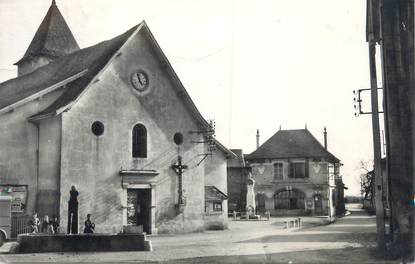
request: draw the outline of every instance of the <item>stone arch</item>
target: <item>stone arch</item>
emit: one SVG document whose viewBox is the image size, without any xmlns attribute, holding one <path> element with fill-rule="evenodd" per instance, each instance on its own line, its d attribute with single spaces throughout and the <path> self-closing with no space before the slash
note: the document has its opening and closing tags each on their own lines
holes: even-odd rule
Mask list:
<svg viewBox="0 0 415 264">
<path fill-rule="evenodd" d="M 285 189 L 280 189 L 275 192 L 274 197 L 274 209 L 295 210 L 300 209 L 304 210 L 305 208 L 305 193 L 301 190 L 296 188 L 288 189 L 287 189 L 283 188 Z"/>
</svg>

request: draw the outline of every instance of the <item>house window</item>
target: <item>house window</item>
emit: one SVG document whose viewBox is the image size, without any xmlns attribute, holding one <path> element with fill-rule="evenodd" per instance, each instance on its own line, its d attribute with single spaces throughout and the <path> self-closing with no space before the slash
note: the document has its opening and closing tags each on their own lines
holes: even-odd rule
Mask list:
<svg viewBox="0 0 415 264">
<path fill-rule="evenodd" d="M 283 178 L 283 163 L 274 163 L 274 180 L 282 180 Z"/>
<path fill-rule="evenodd" d="M 289 178 L 308 178 L 309 176 L 308 163 L 306 162 L 294 162 L 290 163 L 290 171 Z"/>
<path fill-rule="evenodd" d="M 274 195 L 274 205 L 275 209 L 284 209 L 288 210 L 299 209 L 304 209 L 305 205 L 304 200 L 305 196 L 303 192 L 296 190 L 284 190 L 279 192 Z"/>
<path fill-rule="evenodd" d="M 136 124 L 133 129 L 132 134 L 132 154 L 133 158 L 146 158 L 147 156 L 147 131 L 144 125 L 140 124 Z"/>
<path fill-rule="evenodd" d="M 213 211 L 222 211 L 222 202 L 214 202 L 213 205 Z"/>
</svg>

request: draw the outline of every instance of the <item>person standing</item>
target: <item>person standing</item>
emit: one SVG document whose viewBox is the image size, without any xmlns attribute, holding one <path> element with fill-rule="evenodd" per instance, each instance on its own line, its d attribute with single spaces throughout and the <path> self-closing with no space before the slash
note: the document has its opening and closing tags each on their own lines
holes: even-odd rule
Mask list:
<svg viewBox="0 0 415 264">
<path fill-rule="evenodd" d="M 84 233 L 88 233 L 90 234 L 94 233 L 95 225 L 91 220 L 91 218 L 90 220 L 91 214 L 87 214 L 87 220 L 85 222 Z"/>
<path fill-rule="evenodd" d="M 72 186 L 70 192 L 70 198 L 68 202 L 68 224 L 67 233 L 70 234 L 78 234 L 78 202 L 77 198 L 79 194 L 80 193 L 76 190 L 75 186 Z"/>
</svg>

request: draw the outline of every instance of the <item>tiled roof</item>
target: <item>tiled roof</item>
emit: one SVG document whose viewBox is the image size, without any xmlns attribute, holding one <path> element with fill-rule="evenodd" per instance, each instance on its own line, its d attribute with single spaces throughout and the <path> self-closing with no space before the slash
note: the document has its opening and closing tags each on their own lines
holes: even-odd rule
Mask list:
<svg viewBox="0 0 415 264">
<path fill-rule="evenodd" d="M 109 60 L 135 30 L 139 26 L 135 26 L 124 34 L 107 41 L 102 42 L 91 47 L 80 50 L 59 58 L 53 62 L 30 73 L 7 81 L 0 84 L 0 109 L 24 99 L 85 70 L 87 70 L 86 74 L 72 82 L 66 85 L 64 93 L 50 106 L 39 114 L 44 114 L 63 106 L 72 100 L 86 87 L 89 82 Z"/>
<path fill-rule="evenodd" d="M 34 36 L 34 37 L 24 55 L 16 64 L 17 65 L 25 60 L 37 55 L 41 55 L 53 57 L 60 57 L 71 53 L 79 49 L 79 46 L 76 41 L 65 20 L 56 5 L 54 0 L 47 13 Z"/>
<path fill-rule="evenodd" d="M 280 130 L 264 143 L 256 150 L 247 156 L 245 158 L 249 160 L 258 159 L 288 158 L 325 158 L 333 162 L 340 162 L 337 158 L 323 147 L 317 139 L 306 129 L 301 129 L 297 130 Z"/>
<path fill-rule="evenodd" d="M 213 138 L 214 141 L 217 148 L 223 152 L 227 158 L 235 158 L 237 157 L 235 153 L 234 152 L 230 150 L 226 147 L 220 142 L 215 138 Z"/>
<path fill-rule="evenodd" d="M 243 154 L 242 149 L 231 149 L 231 151 L 237 156 L 228 161 L 227 166 L 230 167 L 244 167 L 245 165 L 244 155 Z"/>
<path fill-rule="evenodd" d="M 173 80 L 177 84 L 172 87 L 177 90 L 179 97 L 188 108 L 193 117 L 197 120 L 204 129 L 210 128 L 208 123 L 199 112 L 171 65 L 144 21 L 121 35 L 110 40 L 102 42 L 94 46 L 76 51 L 68 55 L 61 57 L 46 65 L 32 72 L 10 80 L 0 84 L 0 114 L 19 105 L 41 93 L 45 93 L 51 87 L 66 81 L 62 95 L 58 97 L 56 101 L 42 111 L 30 117 L 30 120 L 35 120 L 57 115 L 63 110 L 67 110 L 78 98 L 89 85 L 92 80 L 117 52 L 136 30 L 144 30 L 155 47 L 156 52 L 167 65 L 166 71 L 170 74 Z M 231 157 L 235 155 L 220 143 L 216 142 L 219 149 L 225 152 L 227 156 Z"/>
<path fill-rule="evenodd" d="M 205 200 L 208 201 L 212 201 L 225 200 L 229 197 L 227 195 L 220 191 L 217 187 L 213 186 L 205 186 Z"/>
<path fill-rule="evenodd" d="M 81 65 L 83 69 L 88 69 L 88 72 L 82 77 L 67 85 L 67 87 L 62 95 L 57 100 L 44 110 L 35 115 L 38 117 L 50 114 L 55 114 L 56 110 L 67 105 L 73 101 L 82 93 L 89 83 L 107 63 L 111 58 L 121 47 L 125 42 L 134 32 L 137 29 L 138 25 L 137 25 L 118 37 L 100 43 L 89 48 L 80 50 L 71 60 L 70 63 L 74 65 L 72 66 Z M 68 56 L 72 58 L 72 55 Z M 65 69 L 68 66 L 64 66 Z"/>
</svg>

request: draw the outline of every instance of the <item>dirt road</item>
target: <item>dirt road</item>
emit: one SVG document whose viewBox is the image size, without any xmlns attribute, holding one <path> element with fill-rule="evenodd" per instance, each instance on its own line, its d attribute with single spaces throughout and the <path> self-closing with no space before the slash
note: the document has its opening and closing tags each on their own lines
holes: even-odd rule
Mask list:
<svg viewBox="0 0 415 264">
<path fill-rule="evenodd" d="M 310 218 L 306 222 L 306 227 L 302 229 L 287 230 L 282 228 L 281 218 L 262 222 L 244 222 L 230 221 L 230 229 L 223 231 L 211 231 L 200 233 L 166 236 L 159 235 L 151 237 L 153 252 L 118 252 L 96 253 L 57 253 L 13 255 L 0 255 L 0 261 L 9 263 L 22 262 L 30 263 L 37 262 L 98 262 L 119 263 L 125 261 L 131 262 L 157 263 L 161 262 L 166 263 L 400 263 L 398 262 L 385 262 L 374 258 L 374 249 L 376 242 L 376 233 L 375 218 L 368 215 L 359 208 L 351 208 L 351 215 L 338 219 L 334 224 L 313 226 Z"/>
</svg>

